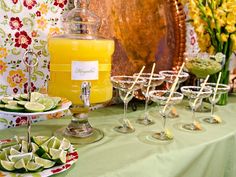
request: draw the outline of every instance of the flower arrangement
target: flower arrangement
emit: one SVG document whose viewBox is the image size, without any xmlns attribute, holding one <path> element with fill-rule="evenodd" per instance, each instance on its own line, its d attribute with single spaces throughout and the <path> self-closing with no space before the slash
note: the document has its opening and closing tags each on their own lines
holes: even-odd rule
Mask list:
<svg viewBox="0 0 236 177">
<path fill-rule="evenodd" d="M 224 84 L 228 84 L 229 80 L 229 68 L 230 58 L 232 54 L 236 49 L 236 1 L 234 0 L 183 0 L 179 0 L 183 3 L 188 3 L 189 15 L 191 19 L 190 21 L 194 28 L 198 38 L 198 42 L 201 52 L 206 52 L 210 54 L 214 54 L 221 51 L 225 56 L 225 63 L 221 71 L 222 73 L 221 81 L 220 82 Z M 215 82 L 217 78 L 217 74 L 210 77 Z M 225 99 L 223 102 L 227 101 Z M 221 104 L 227 104 L 223 103 Z"/>
</svg>

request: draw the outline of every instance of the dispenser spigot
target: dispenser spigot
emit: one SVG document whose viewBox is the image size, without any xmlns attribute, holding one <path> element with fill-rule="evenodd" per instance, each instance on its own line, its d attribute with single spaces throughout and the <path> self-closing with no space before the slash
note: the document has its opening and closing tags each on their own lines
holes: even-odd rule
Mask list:
<svg viewBox="0 0 236 177">
<path fill-rule="evenodd" d="M 80 99 L 83 101 L 84 107 L 89 107 L 90 105 L 90 93 L 91 83 L 86 81 L 83 81 L 81 85 L 81 92 Z"/>
</svg>

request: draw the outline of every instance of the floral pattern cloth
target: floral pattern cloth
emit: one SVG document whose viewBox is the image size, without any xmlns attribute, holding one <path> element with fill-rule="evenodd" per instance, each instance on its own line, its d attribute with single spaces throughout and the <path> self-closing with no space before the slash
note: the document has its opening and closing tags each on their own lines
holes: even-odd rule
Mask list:
<svg viewBox="0 0 236 177">
<path fill-rule="evenodd" d="M 49 59 L 49 55 L 47 47 L 47 38 L 52 35 L 59 34 L 62 32 L 62 25 L 60 19 L 61 15 L 68 9 L 69 0 L 0 0 L 0 67 L 0 96 L 9 94 L 26 93 L 28 85 L 28 77 L 26 68 L 22 60 L 25 52 L 30 48 L 38 55 L 39 65 L 32 70 L 32 77 L 31 90 L 46 93 L 47 83 L 49 77 L 49 67 L 50 63 Z M 0 114 L 0 129 L 15 126 L 22 125 L 27 123 L 27 117 L 20 117 Z M 50 115 L 32 119 L 35 121 L 61 116 L 65 113 L 59 113 L 54 115 Z"/>
</svg>

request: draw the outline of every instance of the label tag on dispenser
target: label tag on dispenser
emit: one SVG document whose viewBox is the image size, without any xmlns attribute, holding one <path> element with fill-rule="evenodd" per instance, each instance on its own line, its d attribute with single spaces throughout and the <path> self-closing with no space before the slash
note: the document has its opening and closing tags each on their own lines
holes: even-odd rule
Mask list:
<svg viewBox="0 0 236 177">
<path fill-rule="evenodd" d="M 72 61 L 71 66 L 71 79 L 74 80 L 98 80 L 98 61 Z"/>
</svg>

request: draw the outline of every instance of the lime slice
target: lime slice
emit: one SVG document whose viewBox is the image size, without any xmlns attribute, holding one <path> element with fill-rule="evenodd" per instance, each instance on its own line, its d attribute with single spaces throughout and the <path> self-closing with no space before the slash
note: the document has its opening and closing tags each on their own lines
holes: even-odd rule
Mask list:
<svg viewBox="0 0 236 177">
<path fill-rule="evenodd" d="M 44 97 L 46 98 L 39 98 L 37 102 L 40 103 L 45 106 L 45 107 L 44 111 L 48 111 L 54 108 L 55 102 L 54 104 L 54 100 L 48 97 Z"/>
<path fill-rule="evenodd" d="M 15 169 L 14 166 L 15 163 L 13 162 L 2 160 L 0 160 L 0 167 L 2 170 L 9 171 L 13 171 Z"/>
<path fill-rule="evenodd" d="M 8 103 L 7 104 L 15 106 L 17 106 L 17 101 L 8 101 Z"/>
<path fill-rule="evenodd" d="M 20 99 L 24 100 L 28 100 L 28 94 L 21 94 L 20 97 Z"/>
<path fill-rule="evenodd" d="M 25 107 L 28 111 L 33 112 L 43 112 L 45 108 L 45 106 L 39 103 L 35 102 L 29 102 L 25 104 Z"/>
<path fill-rule="evenodd" d="M 52 160 L 52 158 L 48 153 L 45 153 L 40 157 L 44 159 Z"/>
<path fill-rule="evenodd" d="M 18 146 L 17 141 L 14 141 L 13 139 L 13 141 L 1 144 L 0 145 L 0 150 L 1 150 L 8 147 L 12 146 L 16 146 L 14 145 Z"/>
<path fill-rule="evenodd" d="M 28 142 L 24 140 L 22 140 L 21 145 L 21 152 L 26 153 L 28 152 Z"/>
<path fill-rule="evenodd" d="M 21 95 L 14 95 L 13 98 L 14 100 L 21 101 L 23 99 L 19 96 Z"/>
<path fill-rule="evenodd" d="M 17 104 L 18 105 L 22 107 L 24 107 L 27 102 L 28 104 L 28 101 L 18 101 Z"/>
<path fill-rule="evenodd" d="M 5 106 L 5 110 L 12 112 L 20 112 L 24 110 L 24 108 L 16 105 L 6 104 Z"/>
<path fill-rule="evenodd" d="M 4 109 L 5 108 L 5 104 L 0 104 L 0 109 Z"/>
<path fill-rule="evenodd" d="M 16 162 L 23 159 L 26 165 L 32 158 L 33 157 L 33 153 L 26 153 L 24 154 L 12 155 L 8 156 L 9 160 L 13 162 Z"/>
<path fill-rule="evenodd" d="M 10 151 L 10 155 L 18 155 L 22 153 L 17 150 L 11 147 Z"/>
<path fill-rule="evenodd" d="M 30 172 L 37 172 L 43 170 L 43 166 L 34 162 L 30 162 L 26 165 L 26 169 Z"/>
<path fill-rule="evenodd" d="M 62 139 L 64 140 L 62 140 L 60 145 L 59 148 L 59 149 L 66 150 L 66 151 L 69 150 L 70 146 L 71 148 L 71 144 L 70 141 L 65 138 Z"/>
<path fill-rule="evenodd" d="M 0 154 L 0 160 L 6 160 L 7 161 L 8 160 L 7 153 L 6 151 L 1 151 Z"/>
<path fill-rule="evenodd" d="M 6 104 L 8 104 L 9 101 L 13 101 L 14 100 L 10 97 L 4 97 L 1 99 L 1 103 Z"/>
<path fill-rule="evenodd" d="M 47 169 L 48 168 L 50 168 L 54 166 L 55 164 L 55 162 L 50 160 L 44 159 L 39 157 L 35 157 L 35 163 L 36 163 L 42 166 Z"/>
<path fill-rule="evenodd" d="M 36 101 L 40 99 L 38 98 L 42 98 L 43 96 L 41 93 L 37 92 L 32 92 L 31 95 L 30 101 L 33 102 L 38 102 Z"/>
<path fill-rule="evenodd" d="M 35 153 L 36 153 L 36 152 L 39 148 L 40 147 L 36 144 L 32 142 L 31 144 L 32 152 Z"/>
<path fill-rule="evenodd" d="M 60 147 L 61 142 L 57 137 L 53 137 L 49 143 L 48 144 L 48 148 L 52 148 L 57 149 Z"/>
<path fill-rule="evenodd" d="M 37 143 L 35 144 L 40 145 L 47 141 L 49 138 L 50 137 L 44 136 L 34 136 L 31 138 L 32 142 Z"/>
<path fill-rule="evenodd" d="M 24 159 L 21 158 L 21 159 L 17 161 L 14 165 L 14 168 L 17 169 L 18 172 L 25 172 L 26 170 L 26 165 Z"/>
<path fill-rule="evenodd" d="M 49 153 L 52 157 L 52 160 L 56 161 L 58 164 L 62 164 L 66 163 L 66 158 L 67 152 L 63 150 L 59 149 L 55 149 L 51 148 L 49 149 Z"/>
</svg>

